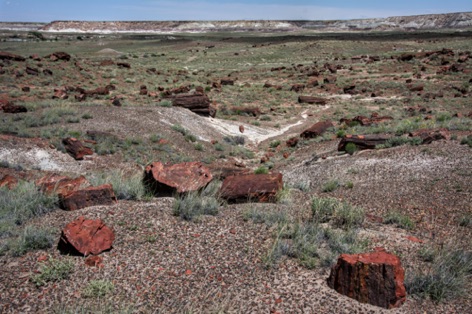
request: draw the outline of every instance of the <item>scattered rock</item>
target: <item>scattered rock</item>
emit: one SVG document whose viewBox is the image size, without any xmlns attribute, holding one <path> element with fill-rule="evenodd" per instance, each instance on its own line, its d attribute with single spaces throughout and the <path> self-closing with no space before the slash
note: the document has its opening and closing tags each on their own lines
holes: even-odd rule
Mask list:
<svg viewBox="0 0 472 314">
<path fill-rule="evenodd" d="M 104 266 L 103 263 L 103 257 L 93 255 L 95 256 L 90 256 L 85 259 L 85 265 L 89 266 L 90 267 L 96 267 L 100 268 Z"/>
<path fill-rule="evenodd" d="M 68 99 L 68 95 L 66 91 L 63 89 L 55 89 L 54 92 L 54 96 L 53 94 L 52 99 Z"/>
<path fill-rule="evenodd" d="M 113 241 L 115 240 L 115 235 L 112 229 L 105 225 L 101 219 L 93 220 L 86 219 L 82 216 L 66 225 L 62 232 L 58 247 L 59 250 L 64 253 L 74 253 L 86 256 L 91 255 L 89 254 L 97 255 L 112 248 Z"/>
<path fill-rule="evenodd" d="M 25 106 L 19 105 L 14 105 L 12 102 L 8 101 L 0 101 L 0 110 L 3 110 L 4 113 L 9 113 L 14 114 L 28 112 L 27 108 Z"/>
<path fill-rule="evenodd" d="M 16 187 L 18 183 L 18 179 L 8 174 L 4 176 L 2 177 L 4 178 L 0 179 L 0 187 L 4 187 L 5 186 L 10 190 L 11 190 Z"/>
<path fill-rule="evenodd" d="M 290 91 L 300 92 L 304 90 L 305 89 L 305 85 L 303 84 L 294 84 L 290 89 Z"/>
<path fill-rule="evenodd" d="M 29 75 L 31 75 L 38 76 L 40 72 L 38 71 L 40 70 L 27 66 L 25 72 Z"/>
<path fill-rule="evenodd" d="M 83 189 L 74 191 L 64 194 L 59 194 L 59 202 L 61 207 L 65 210 L 72 211 L 92 206 L 101 205 L 111 205 L 116 202 L 116 198 L 111 184 L 105 184 L 100 186 L 90 187 Z"/>
<path fill-rule="evenodd" d="M 55 174 L 50 174 L 36 180 L 35 184 L 40 188 L 43 193 L 50 194 L 56 193 L 57 194 L 67 194 L 73 191 L 76 191 L 82 188 L 90 185 L 84 176 L 73 179 L 69 177 Z"/>
<path fill-rule="evenodd" d="M 306 96 L 299 96 L 298 99 L 298 103 L 304 103 L 322 105 L 326 105 L 328 100 L 320 97 Z"/>
<path fill-rule="evenodd" d="M 226 85 L 234 85 L 234 81 L 233 79 L 225 78 L 226 79 L 221 79 L 220 82 L 221 86 Z"/>
<path fill-rule="evenodd" d="M 241 125 L 239 127 L 239 131 L 242 133 L 244 133 L 245 128 L 243 127 L 245 126 Z"/>
<path fill-rule="evenodd" d="M 65 61 L 70 61 L 71 57 L 68 53 L 64 52 L 55 52 L 45 57 L 48 58 L 52 61 L 62 60 Z"/>
<path fill-rule="evenodd" d="M 176 193 L 185 193 L 199 190 L 207 185 L 211 181 L 213 177 L 209 169 L 200 162 L 186 162 L 172 165 L 159 162 L 154 162 L 145 168 L 144 182 L 157 196 L 170 196 Z"/>
<path fill-rule="evenodd" d="M 229 202 L 246 202 L 250 201 L 265 202 L 275 202 L 277 193 L 283 188 L 282 173 L 274 173 L 272 174 L 250 174 L 230 176 L 224 180 L 220 191 L 221 197 Z"/>
<path fill-rule="evenodd" d="M 449 140 L 450 138 L 450 133 L 447 129 L 443 128 L 439 128 L 441 129 L 422 129 L 409 133 L 410 138 L 411 137 L 418 137 L 422 139 L 422 144 L 430 144 L 431 142 L 444 139 Z"/>
<path fill-rule="evenodd" d="M 62 140 L 62 142 L 66 150 L 74 159 L 79 160 L 83 160 L 85 155 L 93 155 L 93 153 L 92 149 L 83 145 L 81 141 L 80 141 L 75 138 L 66 138 Z"/>
<path fill-rule="evenodd" d="M 293 137 L 289 139 L 286 142 L 287 147 L 296 147 L 298 143 L 299 140 L 298 137 Z"/>
<path fill-rule="evenodd" d="M 172 105 L 178 107 L 182 107 L 188 109 L 193 112 L 197 114 L 206 116 L 215 117 L 216 113 L 216 109 L 212 106 L 208 96 L 204 95 L 192 94 L 183 94 L 181 95 L 176 95 L 172 100 Z"/>
<path fill-rule="evenodd" d="M 409 84 L 408 87 L 409 90 L 413 92 L 419 92 L 424 90 L 424 85 L 422 84 L 417 85 Z"/>
<path fill-rule="evenodd" d="M 129 63 L 122 62 L 118 62 L 117 65 L 119 68 L 126 68 L 130 69 L 131 67 Z"/>
<path fill-rule="evenodd" d="M 22 62 L 26 60 L 26 58 L 22 57 L 22 56 L 7 52 L 0 52 L 0 60 L 6 60 L 17 61 Z"/>
<path fill-rule="evenodd" d="M 332 269 L 329 277 L 327 280 L 328 286 L 340 293 L 363 303 L 367 303 L 387 309 L 400 307 L 406 301 L 406 290 L 404 286 L 404 270 L 401 265 L 400 259 L 394 255 L 380 250 L 372 253 L 356 254 L 352 255 L 348 254 L 342 254 L 339 258 L 336 265 Z"/>
<path fill-rule="evenodd" d="M 346 151 L 347 144 L 352 143 L 356 145 L 357 149 L 361 150 L 368 149 L 375 149 L 376 145 L 384 144 L 390 138 L 389 136 L 372 134 L 374 135 L 347 135 L 343 137 L 338 145 L 338 151 Z"/>
<path fill-rule="evenodd" d="M 300 134 L 300 137 L 305 138 L 313 138 L 321 135 L 328 129 L 335 126 L 333 124 L 331 121 L 320 121 L 313 125 L 309 128 L 304 131 Z"/>
</svg>

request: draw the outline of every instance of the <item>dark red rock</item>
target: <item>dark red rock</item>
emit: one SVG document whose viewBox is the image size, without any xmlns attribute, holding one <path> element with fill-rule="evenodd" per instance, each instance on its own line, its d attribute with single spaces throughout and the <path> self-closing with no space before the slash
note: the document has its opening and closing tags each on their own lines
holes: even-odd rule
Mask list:
<svg viewBox="0 0 472 314">
<path fill-rule="evenodd" d="M 26 60 L 26 58 L 22 57 L 22 56 L 7 52 L 0 52 L 0 60 L 6 60 L 17 61 L 22 62 Z"/>
<path fill-rule="evenodd" d="M 298 98 L 298 102 L 300 103 L 304 103 L 322 105 L 326 105 L 326 104 L 328 100 L 324 98 L 309 96 L 299 96 Z"/>
<path fill-rule="evenodd" d="M 30 90 L 31 90 L 29 86 L 23 86 L 22 89 L 23 92 L 30 92 Z"/>
<path fill-rule="evenodd" d="M 48 69 L 44 69 L 43 72 L 44 75 L 48 76 L 52 76 L 53 74 L 53 72 L 52 71 Z"/>
<path fill-rule="evenodd" d="M 90 256 L 85 259 L 85 265 L 89 266 L 90 267 L 96 267 L 100 268 L 104 266 L 103 263 L 103 257 L 93 255 L 95 256 Z"/>
<path fill-rule="evenodd" d="M 54 96 L 53 94 L 52 99 L 68 99 L 68 95 L 66 91 L 63 89 L 55 89 L 54 92 Z"/>
<path fill-rule="evenodd" d="M 244 133 L 245 128 L 243 127 L 245 126 L 241 125 L 239 127 L 239 131 L 242 133 Z"/>
<path fill-rule="evenodd" d="M 115 106 L 120 107 L 122 106 L 121 102 L 119 98 L 115 98 L 112 102 L 112 105 Z"/>
<path fill-rule="evenodd" d="M 42 193 L 51 194 L 55 193 L 58 194 L 67 194 L 73 191 L 76 191 L 80 189 L 90 185 L 84 176 L 73 179 L 66 176 L 59 175 L 55 174 L 50 174 L 52 175 L 47 175 L 37 180 L 36 180 L 35 184 L 44 192 Z"/>
<path fill-rule="evenodd" d="M 28 111 L 26 107 L 21 105 L 14 105 L 12 102 L 8 101 L 4 101 L 0 102 L 0 110 L 3 110 L 4 113 L 10 113 L 14 114 L 27 112 Z"/>
<path fill-rule="evenodd" d="M 48 58 L 52 61 L 62 60 L 65 61 L 70 61 L 71 57 L 68 53 L 64 52 L 55 52 L 46 57 Z"/>
<path fill-rule="evenodd" d="M 115 62 L 112 60 L 107 59 L 109 60 L 104 60 L 100 62 L 99 66 L 108 66 L 115 65 Z"/>
<path fill-rule="evenodd" d="M 298 143 L 299 139 L 297 137 L 293 137 L 291 138 L 286 141 L 286 145 L 289 147 L 296 147 Z"/>
<path fill-rule="evenodd" d="M 100 186 L 90 187 L 83 189 L 74 191 L 64 194 L 59 194 L 59 202 L 61 207 L 65 210 L 72 211 L 92 206 L 101 205 L 110 205 L 116 202 L 116 197 L 113 190 L 112 186 L 109 184 L 105 184 Z"/>
<path fill-rule="evenodd" d="M 115 235 L 112 229 L 105 225 L 101 219 L 93 220 L 86 219 L 82 216 L 66 225 L 62 232 L 58 248 L 65 253 L 74 253 L 86 256 L 91 255 L 89 254 L 97 255 L 112 248 L 113 242 L 115 239 Z"/>
<path fill-rule="evenodd" d="M 93 155 L 93 153 L 92 149 L 83 145 L 82 142 L 74 138 L 66 138 L 62 140 L 62 142 L 66 150 L 74 159 L 79 160 L 83 160 L 85 155 Z"/>
<path fill-rule="evenodd" d="M 172 195 L 176 193 L 183 193 L 197 191 L 206 186 L 213 178 L 213 177 L 209 169 L 200 162 L 186 162 L 172 165 L 159 162 L 154 162 L 146 167 L 144 181 L 147 186 L 158 196 L 165 196 Z"/>
<path fill-rule="evenodd" d="M 415 55 L 410 53 L 404 53 L 397 57 L 397 60 L 400 61 L 410 61 L 415 58 Z"/>
<path fill-rule="evenodd" d="M 294 84 L 290 89 L 290 91 L 300 92 L 304 90 L 305 89 L 305 85 L 303 84 Z"/>
<path fill-rule="evenodd" d="M 25 72 L 29 75 L 31 75 L 38 76 L 40 72 L 38 71 L 40 70 L 27 66 Z"/>
<path fill-rule="evenodd" d="M 398 257 L 383 250 L 379 250 L 375 252 L 351 255 L 347 254 L 342 254 L 333 268 L 327 281 L 328 286 L 340 293 L 363 303 L 367 303 L 384 308 L 388 309 L 400 307 L 406 301 L 406 290 L 404 286 L 404 270 Z"/>
<path fill-rule="evenodd" d="M 356 86 L 355 85 L 351 85 L 349 86 L 345 86 L 343 89 L 344 94 L 347 94 L 354 95 L 358 93 L 355 91 Z"/>
<path fill-rule="evenodd" d="M 213 117 L 216 115 L 216 108 L 213 107 L 207 95 L 191 94 L 182 94 L 180 95 L 173 96 L 172 103 L 173 106 L 186 108 L 195 113 L 201 115 Z"/>
<path fill-rule="evenodd" d="M 413 92 L 419 92 L 424 90 L 424 85 L 422 84 L 417 85 L 409 84 L 408 87 L 409 90 Z"/>
<path fill-rule="evenodd" d="M 304 131 L 300 134 L 300 137 L 305 138 L 311 138 L 316 137 L 321 135 L 328 129 L 335 126 L 333 124 L 331 121 L 320 121 L 313 125 L 309 128 Z"/>
<path fill-rule="evenodd" d="M 375 149 L 376 145 L 384 144 L 390 138 L 389 136 L 372 134 L 373 135 L 347 135 L 343 137 L 338 145 L 338 151 L 345 151 L 347 144 L 352 143 L 356 145 L 359 150 L 368 149 Z"/>
<path fill-rule="evenodd" d="M 422 139 L 422 144 L 429 144 L 434 141 L 443 139 L 448 140 L 450 139 L 450 133 L 447 129 L 443 128 L 438 128 L 440 129 L 422 129 L 409 133 L 410 138 L 411 137 L 418 137 Z"/>
<path fill-rule="evenodd" d="M 277 197 L 277 193 L 283 188 L 282 173 L 274 173 L 272 174 L 250 174 L 230 176 L 225 178 L 220 191 L 221 197 L 229 202 L 246 202 L 250 201 L 265 202 L 275 202 Z"/>
<path fill-rule="evenodd" d="M 221 79 L 220 82 L 221 86 L 226 85 L 234 85 L 234 81 L 233 79 L 225 78 L 226 79 Z"/>
<path fill-rule="evenodd" d="M 122 62 L 118 62 L 117 65 L 119 68 L 129 68 L 127 69 L 131 68 L 130 64 L 128 63 Z"/>
<path fill-rule="evenodd" d="M 4 178 L 0 179 L 0 187 L 4 187 L 5 186 L 10 190 L 16 187 L 18 183 L 18 179 L 8 174 L 4 176 L 2 177 Z"/>
<path fill-rule="evenodd" d="M 40 56 L 38 54 L 34 54 L 29 57 L 29 58 L 35 61 L 40 61 L 42 60 Z"/>
</svg>

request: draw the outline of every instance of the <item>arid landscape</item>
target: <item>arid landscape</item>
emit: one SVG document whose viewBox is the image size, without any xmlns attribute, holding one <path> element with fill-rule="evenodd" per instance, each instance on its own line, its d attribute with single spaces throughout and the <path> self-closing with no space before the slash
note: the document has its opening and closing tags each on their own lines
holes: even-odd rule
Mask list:
<svg viewBox="0 0 472 314">
<path fill-rule="evenodd" d="M 289 21 L 191 23 L 102 22 L 0 23 L 0 313 L 471 313 L 472 245 L 472 13 L 442 15 L 318 23 Z M 387 283 L 375 286 L 379 277 Z"/>
</svg>

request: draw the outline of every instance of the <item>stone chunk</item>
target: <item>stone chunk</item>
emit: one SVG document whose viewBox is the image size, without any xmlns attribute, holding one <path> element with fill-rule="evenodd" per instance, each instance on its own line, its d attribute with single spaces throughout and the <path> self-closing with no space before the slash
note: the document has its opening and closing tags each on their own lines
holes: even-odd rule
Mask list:
<svg viewBox="0 0 472 314">
<path fill-rule="evenodd" d="M 18 183 L 18 179 L 10 175 L 6 175 L 1 179 L 0 180 L 0 187 L 4 187 L 5 186 L 10 190 L 11 190 L 16 187 Z"/>
<path fill-rule="evenodd" d="M 207 185 L 211 181 L 213 177 L 209 169 L 200 162 L 186 162 L 172 165 L 159 162 L 154 162 L 147 166 L 145 170 L 144 182 L 153 192 L 159 196 L 169 196 L 178 193 L 185 193 L 199 190 Z"/>
<path fill-rule="evenodd" d="M 82 216 L 75 220 L 69 223 L 62 231 L 61 237 L 58 246 L 59 250 L 64 253 L 73 253 L 87 256 L 91 254 L 97 255 L 104 251 L 111 249 L 115 236 L 113 230 L 106 226 L 101 219 L 93 220 L 86 219 Z"/>
<path fill-rule="evenodd" d="M 92 149 L 83 145 L 82 142 L 74 138 L 66 138 L 62 140 L 63 145 L 64 145 L 66 150 L 74 159 L 79 160 L 83 160 L 85 155 L 93 155 L 93 153 Z"/>
<path fill-rule="evenodd" d="M 327 280 L 328 286 L 340 293 L 363 303 L 367 303 L 387 309 L 399 307 L 406 301 L 406 291 L 404 285 L 404 270 L 401 265 L 400 259 L 395 255 L 387 253 L 383 249 L 375 252 L 369 253 L 349 255 L 350 254 L 342 254 L 339 258 L 336 265 L 332 269 L 329 277 Z"/>
<path fill-rule="evenodd" d="M 376 145 L 384 144 L 390 137 L 382 135 L 377 135 L 347 135 L 343 137 L 338 145 L 338 151 L 345 151 L 347 144 L 352 143 L 356 145 L 358 149 L 362 150 L 365 149 L 375 149 Z"/>
<path fill-rule="evenodd" d="M 79 177 L 74 179 L 68 177 L 55 174 L 51 174 L 38 179 L 35 183 L 44 193 L 49 194 L 54 194 L 52 193 L 61 194 L 67 194 L 71 192 L 76 191 L 86 186 L 90 185 L 84 176 Z"/>
<path fill-rule="evenodd" d="M 322 105 L 326 105 L 327 101 L 327 99 L 322 98 L 318 97 L 308 96 L 299 96 L 298 98 L 298 102 L 300 103 L 304 103 Z"/>
<path fill-rule="evenodd" d="M 188 109 L 197 114 L 214 117 L 216 114 L 216 108 L 212 107 L 209 99 L 207 95 L 191 94 L 180 94 L 182 95 L 177 95 L 173 97 L 172 101 L 172 105 L 178 107 L 182 107 Z"/>
<path fill-rule="evenodd" d="M 101 205 L 110 205 L 116 202 L 116 197 L 113 190 L 112 185 L 108 184 L 103 185 L 94 187 L 90 187 L 83 189 L 63 194 L 59 194 L 59 202 L 62 209 L 71 211 L 80 209 L 92 206 Z"/>
<path fill-rule="evenodd" d="M 304 131 L 300 134 L 300 137 L 305 138 L 313 138 L 321 135 L 328 129 L 335 126 L 333 124 L 331 121 L 320 121 L 313 125 L 309 128 Z"/>
<path fill-rule="evenodd" d="M 448 140 L 450 139 L 450 134 L 448 130 L 444 128 L 440 128 L 438 129 L 420 129 L 410 133 L 409 134 L 410 137 L 418 137 L 422 139 L 422 144 L 429 144 L 434 141 L 439 140 L 445 139 Z"/>
<path fill-rule="evenodd" d="M 225 178 L 220 191 L 222 198 L 230 202 L 246 202 L 250 201 L 265 202 L 275 202 L 277 193 L 283 188 L 282 173 L 274 173 L 272 174 L 249 174 L 230 176 Z"/>
<path fill-rule="evenodd" d="M 22 57 L 22 56 L 7 52 L 0 52 L 0 60 L 9 60 L 22 62 L 26 60 L 26 58 Z"/>
</svg>

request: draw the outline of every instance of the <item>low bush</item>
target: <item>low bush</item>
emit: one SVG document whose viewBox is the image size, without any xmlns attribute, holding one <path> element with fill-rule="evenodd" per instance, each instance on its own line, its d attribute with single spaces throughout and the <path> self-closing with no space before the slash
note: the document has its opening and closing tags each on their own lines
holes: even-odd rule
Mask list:
<svg viewBox="0 0 472 314">
<path fill-rule="evenodd" d="M 198 220 L 201 215 L 217 215 L 221 202 L 218 195 L 221 182 L 217 181 L 212 181 L 207 187 L 200 192 L 192 192 L 181 195 L 176 198 L 173 208 L 173 214 L 180 217 L 185 220 L 192 221 Z"/>
<path fill-rule="evenodd" d="M 47 230 L 35 227 L 26 227 L 20 237 L 10 242 L 8 246 L 9 250 L 13 256 L 21 256 L 25 254 L 30 251 L 47 249 L 52 247 L 55 241 L 55 237 L 51 233 L 49 230 Z"/>
<path fill-rule="evenodd" d="M 125 174 L 124 172 L 117 170 L 107 173 L 97 174 L 89 178 L 89 180 L 93 185 L 112 184 L 114 192 L 117 198 L 121 200 L 149 200 L 152 196 L 146 189 L 142 181 L 142 175 L 138 173 L 134 174 Z"/>
<path fill-rule="evenodd" d="M 114 286 L 112 282 L 107 280 L 91 280 L 85 288 L 82 293 L 83 298 L 98 298 L 106 296 L 108 294 L 112 293 L 114 290 Z"/>
<path fill-rule="evenodd" d="M 340 184 L 338 180 L 331 180 L 322 185 L 322 192 L 330 192 L 335 191 L 339 186 L 340 188 Z"/>
<path fill-rule="evenodd" d="M 61 259 L 50 258 L 48 261 L 41 265 L 39 272 L 31 277 L 31 280 L 37 287 L 45 285 L 49 282 L 59 281 L 61 280 L 68 279 L 74 270 L 74 265 L 72 261 L 65 259 L 61 260 Z"/>
<path fill-rule="evenodd" d="M 411 218 L 405 215 L 395 211 L 392 211 L 387 213 L 387 214 L 384 218 L 384 223 L 387 224 L 394 224 L 401 228 L 408 230 L 410 230 L 414 228 L 415 227 L 415 223 L 411 220 Z"/>
<path fill-rule="evenodd" d="M 345 148 L 345 151 L 350 155 L 354 154 L 358 149 L 359 148 L 355 145 L 357 144 L 352 143 L 348 143 Z"/>
<path fill-rule="evenodd" d="M 363 208 L 353 206 L 346 202 L 340 201 L 334 198 L 320 198 L 316 197 L 312 199 L 311 207 L 312 211 L 312 220 L 316 223 L 321 223 L 332 222 L 335 227 L 341 227 L 345 229 L 349 229 L 361 226 L 364 221 L 365 215 Z"/>
<path fill-rule="evenodd" d="M 260 166 L 254 170 L 254 173 L 257 174 L 268 174 L 269 172 L 268 168 L 267 168 L 263 166 Z"/>
</svg>

